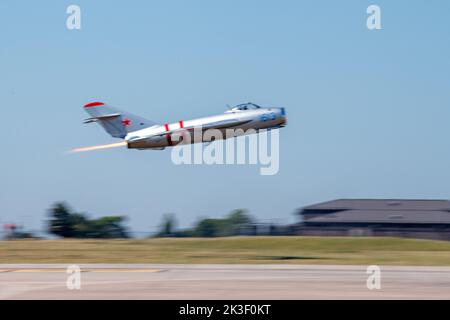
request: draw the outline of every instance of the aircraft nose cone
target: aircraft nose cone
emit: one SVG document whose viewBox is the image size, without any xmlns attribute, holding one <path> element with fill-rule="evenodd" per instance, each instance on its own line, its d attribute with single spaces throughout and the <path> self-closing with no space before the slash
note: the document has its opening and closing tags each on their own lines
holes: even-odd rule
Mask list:
<svg viewBox="0 0 450 320">
<path fill-rule="evenodd" d="M 279 108 L 280 112 L 280 115 L 283 121 L 282 124 L 282 126 L 286 125 L 287 121 L 287 118 L 285 108 Z"/>
</svg>

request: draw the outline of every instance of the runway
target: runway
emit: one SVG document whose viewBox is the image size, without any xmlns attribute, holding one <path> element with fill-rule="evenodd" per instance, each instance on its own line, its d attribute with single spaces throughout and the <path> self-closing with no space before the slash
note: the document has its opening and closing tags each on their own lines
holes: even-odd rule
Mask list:
<svg viewBox="0 0 450 320">
<path fill-rule="evenodd" d="M 37 265 L 23 264 L 0 264 L 0 299 L 221 299 L 395 299 L 450 299 L 450 267 L 388 267 L 381 266 L 380 289 L 368 289 L 367 280 L 369 276 L 366 272 L 367 266 L 327 266 L 305 265 L 203 265 L 93 264 L 80 265 L 79 281 L 80 289 L 68 289 L 67 280 L 71 275 L 66 272 L 68 265 L 58 264 Z"/>
</svg>

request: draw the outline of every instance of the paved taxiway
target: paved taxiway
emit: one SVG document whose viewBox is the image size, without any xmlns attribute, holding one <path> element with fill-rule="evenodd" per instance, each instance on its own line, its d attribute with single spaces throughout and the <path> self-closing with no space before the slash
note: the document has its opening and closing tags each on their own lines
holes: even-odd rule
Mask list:
<svg viewBox="0 0 450 320">
<path fill-rule="evenodd" d="M 2 264 L 0 268 L 0 299 L 445 299 L 450 299 L 450 267 L 381 267 L 381 290 L 368 290 L 366 283 L 367 279 L 366 266 L 262 265 L 188 265 L 100 264 L 78 265 L 81 269 L 81 290 L 69 290 L 65 284 L 69 275 L 65 272 L 68 265 L 57 264 L 40 265 L 10 265 Z"/>
</svg>

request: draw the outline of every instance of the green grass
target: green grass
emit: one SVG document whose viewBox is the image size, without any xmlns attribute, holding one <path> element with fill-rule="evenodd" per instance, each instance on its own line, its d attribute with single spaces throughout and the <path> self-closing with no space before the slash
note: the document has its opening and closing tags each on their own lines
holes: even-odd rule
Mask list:
<svg viewBox="0 0 450 320">
<path fill-rule="evenodd" d="M 433 265 L 450 266 L 450 242 L 393 238 L 305 237 L 230 237 L 206 239 L 193 238 L 130 240 L 28 240 L 0 241 L 0 263 L 203 263 L 294 264 L 362 264 L 399 265 Z"/>
</svg>

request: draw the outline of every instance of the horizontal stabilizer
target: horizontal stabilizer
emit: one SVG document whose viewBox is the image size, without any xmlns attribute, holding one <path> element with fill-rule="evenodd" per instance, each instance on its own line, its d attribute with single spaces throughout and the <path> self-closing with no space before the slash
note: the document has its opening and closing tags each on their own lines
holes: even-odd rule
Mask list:
<svg viewBox="0 0 450 320">
<path fill-rule="evenodd" d="M 121 116 L 120 112 L 115 114 L 104 115 L 102 116 L 92 117 L 84 120 L 84 123 L 88 123 L 97 122 L 99 120 L 108 120 Z"/>
</svg>

